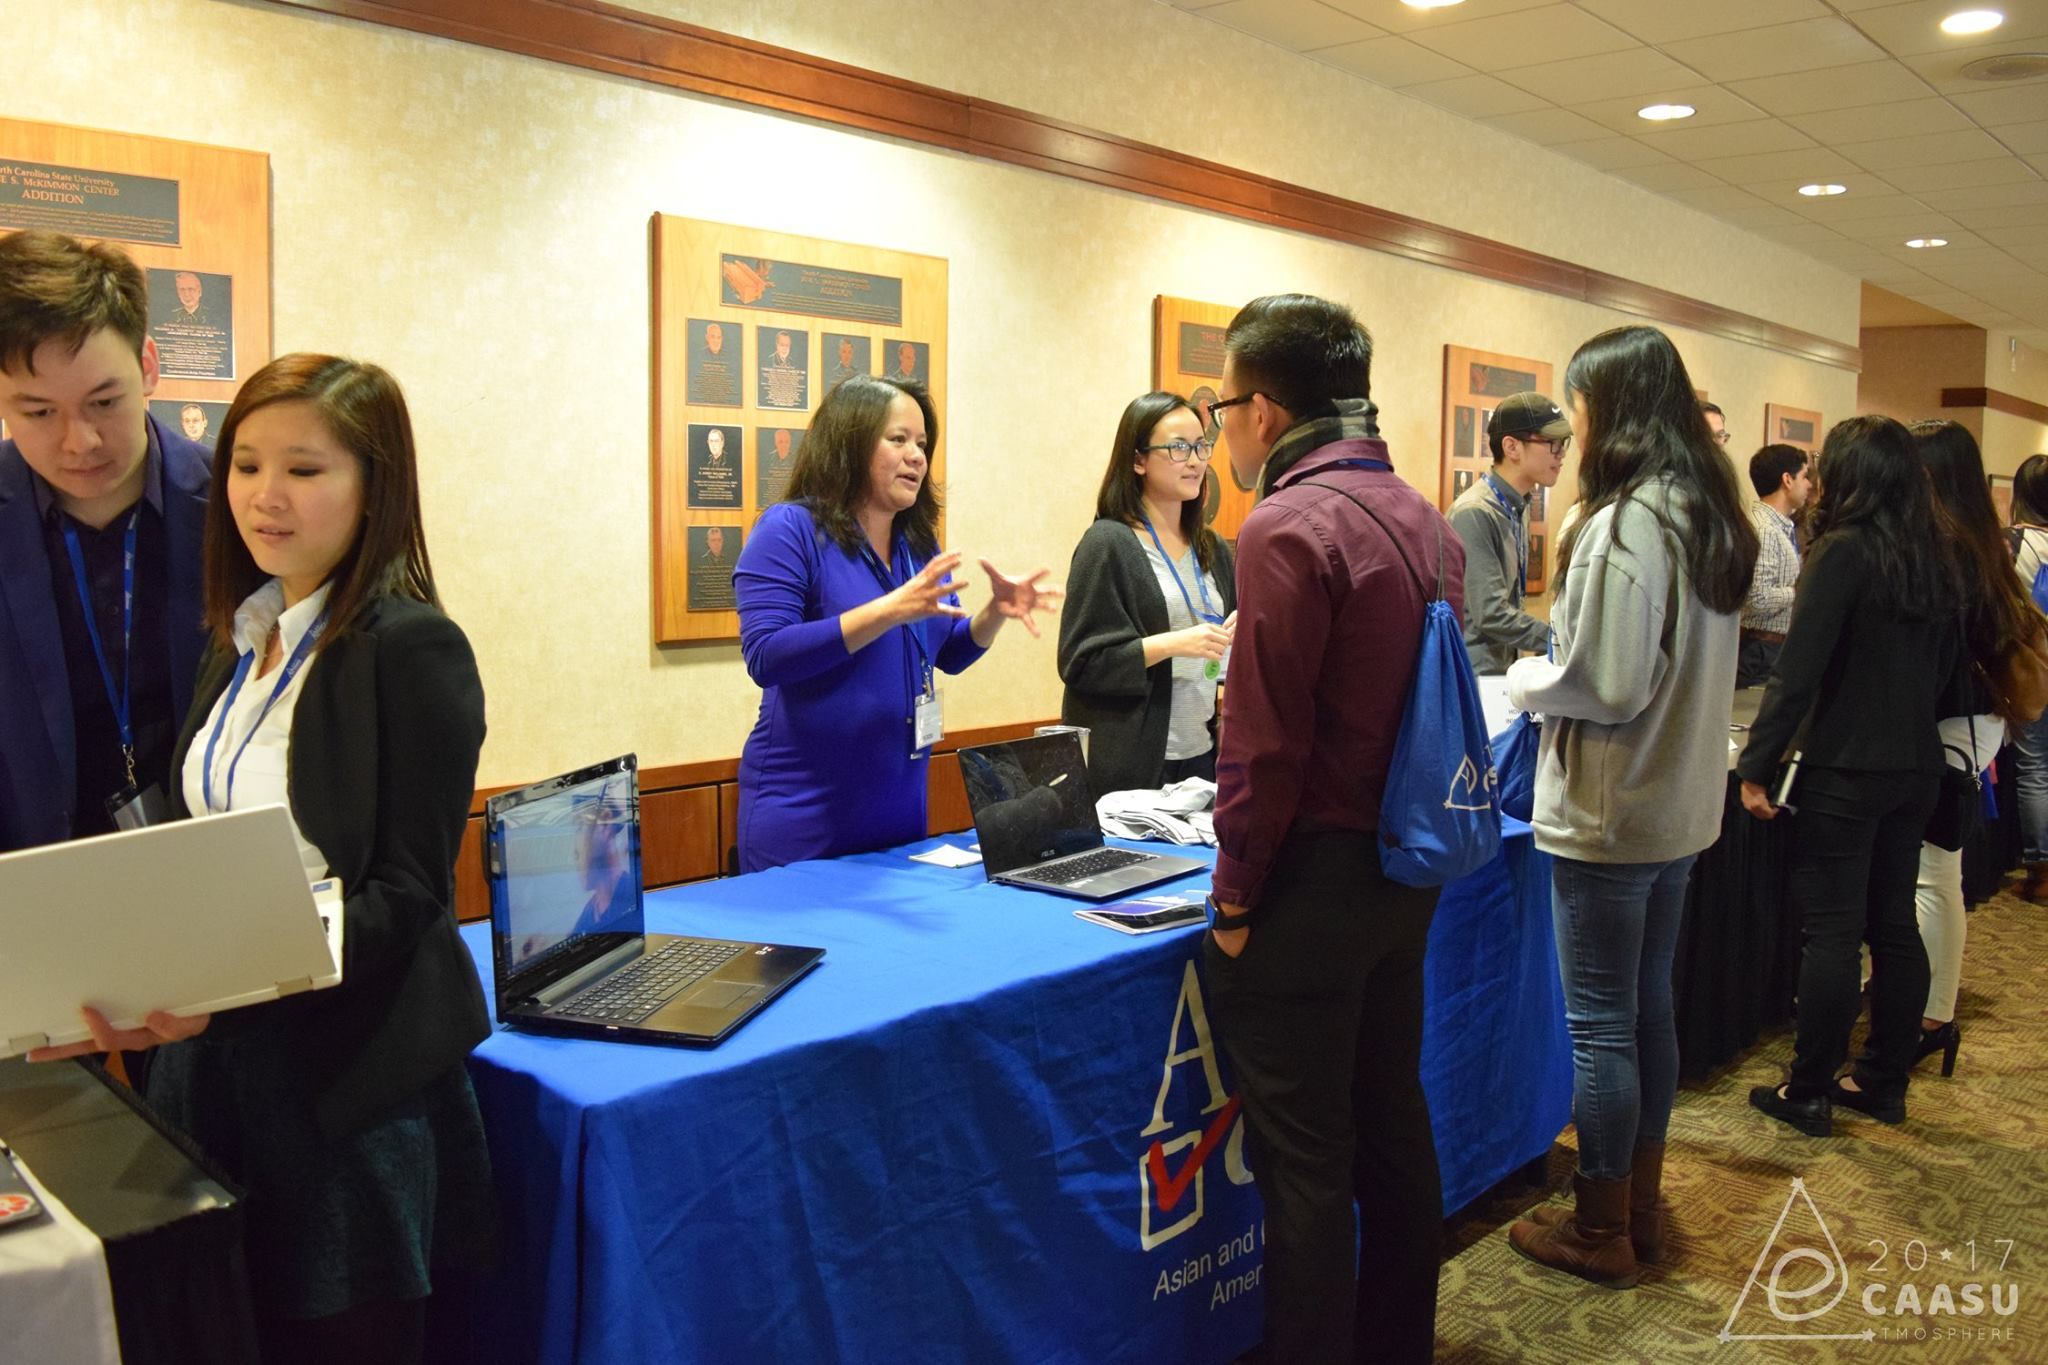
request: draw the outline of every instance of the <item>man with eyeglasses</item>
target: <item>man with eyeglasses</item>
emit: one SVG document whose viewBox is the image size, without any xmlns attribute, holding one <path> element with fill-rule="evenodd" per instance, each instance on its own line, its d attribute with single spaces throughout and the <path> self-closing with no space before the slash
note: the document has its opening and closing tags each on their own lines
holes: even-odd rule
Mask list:
<svg viewBox="0 0 2048 1365">
<path fill-rule="evenodd" d="M 1531 496 L 1534 489 L 1554 487 L 1571 439 L 1571 424 L 1555 403 L 1541 393 L 1523 392 L 1501 401 L 1486 427 L 1493 465 L 1454 501 L 1447 518 L 1465 547 L 1463 637 L 1475 674 L 1502 674 L 1525 651 L 1542 653 L 1548 647 L 1549 625 L 1523 610 L 1529 572 Z"/>
<path fill-rule="evenodd" d="M 1731 437 L 1726 427 L 1725 416 L 1722 409 L 1716 404 L 1702 399 L 1698 405 L 1717 443 L 1724 447 L 1729 444 Z"/>
</svg>

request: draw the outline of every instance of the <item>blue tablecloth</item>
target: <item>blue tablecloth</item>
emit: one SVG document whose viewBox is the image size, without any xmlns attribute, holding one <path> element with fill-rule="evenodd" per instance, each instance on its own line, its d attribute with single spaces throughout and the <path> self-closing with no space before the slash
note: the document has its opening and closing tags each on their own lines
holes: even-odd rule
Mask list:
<svg viewBox="0 0 2048 1365">
<path fill-rule="evenodd" d="M 942 869 L 905 860 L 924 845 L 690 886 L 648 897 L 650 930 L 825 946 L 823 964 L 718 1049 L 705 1051 L 546 1038 L 499 1029 L 471 1062 L 507 1212 L 506 1261 L 482 1292 L 437 1308 L 462 1318 L 477 1359 L 493 1362 L 788 1361 L 1231 1361 L 1258 1339 L 1259 1208 L 1198 978 L 1198 930 L 1130 938 L 1074 918 L 1075 902 L 986 884 L 982 868 Z M 1445 893 L 1431 937 L 1425 1064 L 1449 1210 L 1546 1150 L 1569 1116 L 1570 1064 L 1549 923 L 1547 863 L 1519 829 L 1497 861 Z M 464 930 L 487 982 L 491 963 L 484 925 Z"/>
</svg>

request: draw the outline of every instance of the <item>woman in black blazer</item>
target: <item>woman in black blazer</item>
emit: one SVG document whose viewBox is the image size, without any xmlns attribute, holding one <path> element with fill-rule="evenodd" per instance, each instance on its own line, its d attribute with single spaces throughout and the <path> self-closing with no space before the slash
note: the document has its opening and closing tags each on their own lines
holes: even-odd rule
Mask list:
<svg viewBox="0 0 2048 1365">
<path fill-rule="evenodd" d="M 485 729 L 483 691 L 465 634 L 439 610 L 421 529 L 410 418 L 395 382 L 379 368 L 333 357 L 289 355 L 263 368 L 240 391 L 220 430 L 204 546 L 206 615 L 213 636 L 172 764 L 179 814 L 288 801 L 309 876 L 338 876 L 345 892 L 345 967 L 342 985 L 200 1020 L 153 1014 L 147 1028 L 114 1035 L 94 1018 L 99 1046 L 161 1045 L 148 1069 L 147 1097 L 247 1189 L 247 1255 L 266 1360 L 421 1359 L 427 1295 L 436 1270 L 477 1265 L 488 1253 L 496 1212 L 477 1105 L 462 1063 L 490 1028 L 480 984 L 453 917 L 453 875 Z"/>
<path fill-rule="evenodd" d="M 1753 1105 L 1810 1135 L 1829 1135 L 1834 1106 L 1848 1106 L 1889 1122 L 1900 1122 L 1929 988 L 1929 963 L 1916 921 L 1915 890 L 1922 836 L 1935 801 L 1944 760 L 1936 722 L 1964 657 L 1960 565 L 1908 430 L 1888 417 L 1862 416 L 1845 420 L 1829 432 L 1822 454 L 1823 492 L 1813 518 L 1816 537 L 1801 574 L 1791 623 L 1738 767 L 1743 805 L 1760 819 L 1777 816 L 1770 791 L 1782 758 L 1796 749 L 1802 757 L 1791 798 L 1798 811 L 1789 875 L 1805 938 L 1798 983 L 1798 1031 L 1788 1084 L 1754 1088 Z M 1870 1040 L 1850 1075 L 1837 1079 L 1859 1011 L 1859 943 L 1868 942 L 1872 955 Z"/>
<path fill-rule="evenodd" d="M 1166 785 L 1192 775 L 1214 779 L 1216 706 L 1224 656 L 1232 640 L 1236 604 L 1234 562 L 1229 547 L 1205 525 L 1204 502 L 1211 446 L 1195 408 L 1178 395 L 1157 391 L 1134 400 L 1123 413 L 1098 495 L 1097 519 L 1084 535 L 1073 557 L 1056 657 L 1064 689 L 1062 719 L 1090 730 L 1088 769 L 1092 794 Z"/>
</svg>

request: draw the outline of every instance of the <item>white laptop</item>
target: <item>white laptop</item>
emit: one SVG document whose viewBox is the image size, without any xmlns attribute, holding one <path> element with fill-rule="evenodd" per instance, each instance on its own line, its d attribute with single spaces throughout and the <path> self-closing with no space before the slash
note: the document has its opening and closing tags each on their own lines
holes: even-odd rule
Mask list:
<svg viewBox="0 0 2048 1365">
<path fill-rule="evenodd" d="M 223 1011 L 341 982 L 342 945 L 341 885 L 332 879 L 309 885 L 285 806 L 271 805 L 0 855 L 0 1058 L 90 1038 L 79 1007 L 93 1004 L 118 1028 L 140 1027 L 147 1013 L 160 1007 L 185 1016 Z"/>
</svg>

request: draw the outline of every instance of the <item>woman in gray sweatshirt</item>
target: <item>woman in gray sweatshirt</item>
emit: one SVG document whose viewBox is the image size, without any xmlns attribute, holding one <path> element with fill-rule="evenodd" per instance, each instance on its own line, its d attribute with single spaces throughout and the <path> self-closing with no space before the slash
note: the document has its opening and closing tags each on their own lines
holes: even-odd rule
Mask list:
<svg viewBox="0 0 2048 1365">
<path fill-rule="evenodd" d="M 1582 456 L 1579 518 L 1561 544 L 1554 659 L 1521 659 L 1506 673 L 1510 704 L 1544 717 L 1532 823 L 1538 848 L 1553 855 L 1553 917 L 1574 1059 L 1574 1111 L 1580 1146 L 1574 1211 L 1544 1210 L 1509 1231 L 1514 1248 L 1537 1262 L 1618 1288 L 1635 1284 L 1641 1263 L 1662 1255 L 1664 1214 L 1659 1202 L 1665 1138 L 1679 1070 L 1670 976 L 1692 860 L 1719 837 L 1741 609 L 1759 549 L 1733 472 L 1704 420 L 1682 360 L 1663 332 L 1638 325 L 1605 332 L 1578 349 L 1566 371 L 1567 406 Z"/>
</svg>

